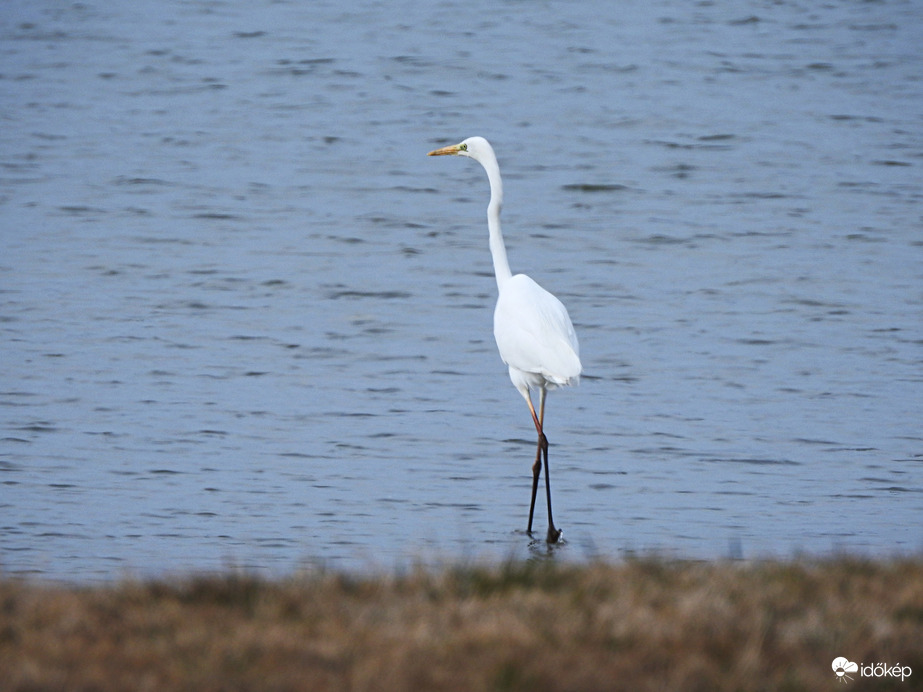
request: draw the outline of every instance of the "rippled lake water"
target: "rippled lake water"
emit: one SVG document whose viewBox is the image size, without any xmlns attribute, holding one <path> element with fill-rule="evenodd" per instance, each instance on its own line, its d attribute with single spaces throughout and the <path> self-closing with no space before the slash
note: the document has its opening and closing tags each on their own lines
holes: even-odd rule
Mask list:
<svg viewBox="0 0 923 692">
<path fill-rule="evenodd" d="M 66 3 L 7 0 L 0 11 L 0 335 L 0 567 L 4 572 L 81 581 L 237 567 L 272 576 L 315 563 L 344 569 L 393 568 L 420 561 L 543 555 L 547 548 L 524 534 L 535 440 L 530 418 L 495 351 L 491 330 L 495 289 L 486 239 L 487 178 L 473 161 L 426 158 L 428 150 L 479 133 L 494 142 L 505 179 L 504 227 L 513 271 L 527 271 L 567 304 L 580 337 L 585 373 L 579 388 L 551 393 L 546 417 L 556 518 L 566 540 L 553 553 L 562 559 L 617 558 L 638 550 L 701 558 L 853 552 L 876 555 L 919 552 L 923 546 L 923 370 L 923 56 L 923 6 L 915 2 L 474 2 L 459 3 L 159 1 Z"/>
</svg>

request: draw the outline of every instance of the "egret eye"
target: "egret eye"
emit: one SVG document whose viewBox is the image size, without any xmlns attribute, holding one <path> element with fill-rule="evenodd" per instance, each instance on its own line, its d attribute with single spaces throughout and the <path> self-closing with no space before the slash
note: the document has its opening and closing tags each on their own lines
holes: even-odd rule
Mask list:
<svg viewBox="0 0 923 692">
<path fill-rule="evenodd" d="M 462 151 L 466 151 L 468 150 L 468 146 L 466 143 L 462 143 L 459 148 L 461 152 Z"/>
</svg>

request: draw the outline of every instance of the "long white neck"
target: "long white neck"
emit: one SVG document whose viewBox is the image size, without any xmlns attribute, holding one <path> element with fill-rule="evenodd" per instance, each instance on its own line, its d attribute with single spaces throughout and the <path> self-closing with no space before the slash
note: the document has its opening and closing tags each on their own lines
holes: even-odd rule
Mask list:
<svg viewBox="0 0 923 692">
<path fill-rule="evenodd" d="M 487 210 L 489 234 L 489 245 L 493 261 L 498 290 L 502 289 L 504 283 L 512 276 L 502 235 L 500 220 L 500 214 L 503 198 L 502 182 L 496 158 L 491 151 L 489 156 L 484 156 L 480 162 L 487 172 L 491 193 L 490 201 Z"/>
</svg>

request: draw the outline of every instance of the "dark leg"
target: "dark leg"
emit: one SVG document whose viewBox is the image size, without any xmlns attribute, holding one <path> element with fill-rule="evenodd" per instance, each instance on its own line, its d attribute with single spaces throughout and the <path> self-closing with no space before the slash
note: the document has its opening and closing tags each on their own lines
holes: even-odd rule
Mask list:
<svg viewBox="0 0 923 692">
<path fill-rule="evenodd" d="M 527 532 L 531 534 L 533 520 L 535 500 L 537 495 L 537 491 L 542 464 L 542 457 L 543 449 L 547 454 L 547 448 L 548 444 L 542 429 L 542 421 L 536 414 L 530 398 L 527 391 L 526 400 L 530 410 L 538 435 L 538 441 L 535 461 L 532 468 L 533 474 L 533 480 Z M 540 413 L 543 419 L 544 399 L 544 389 L 540 399 Z"/>
<path fill-rule="evenodd" d="M 547 543 L 556 543 L 561 535 L 561 531 L 555 528 L 553 521 L 552 512 L 549 469 L 547 440 L 543 451 L 544 451 L 545 478 L 548 518 L 549 526 L 546 539 Z"/>
<path fill-rule="evenodd" d="M 527 402 L 529 406 L 538 435 L 536 458 L 533 467 L 533 479 L 528 528 L 527 531 L 531 534 L 535 502 L 542 463 L 544 459 L 546 494 L 548 511 L 549 527 L 546 540 L 550 543 L 556 543 L 562 533 L 554 527 L 552 515 L 549 467 L 548 462 L 548 442 L 543 430 L 543 424 L 546 394 L 544 387 L 540 392 L 540 409 L 537 417 L 529 396 Z"/>
<path fill-rule="evenodd" d="M 539 426 L 539 450 L 544 459 L 546 495 L 549 527 L 546 538 L 547 543 L 553 543 L 557 542 L 561 535 L 561 531 L 555 528 L 553 521 L 552 510 L 550 484 L 550 477 L 548 457 L 548 442 L 543 432 L 543 424 L 546 394 L 546 390 L 543 388 L 540 395 L 540 407 L 538 420 Z M 534 472 L 533 495 L 533 504 L 534 502 L 534 491 L 537 484 L 538 476 Z M 536 464 L 537 466 L 539 461 L 537 453 Z"/>
<path fill-rule="evenodd" d="M 543 451 L 547 455 L 548 442 L 543 433 L 539 429 L 539 435 L 537 447 L 536 458 L 532 468 L 533 474 L 533 481 L 529 515 L 529 519 L 527 531 L 531 534 L 534 511 L 534 507 L 542 464 L 542 455 Z"/>
</svg>

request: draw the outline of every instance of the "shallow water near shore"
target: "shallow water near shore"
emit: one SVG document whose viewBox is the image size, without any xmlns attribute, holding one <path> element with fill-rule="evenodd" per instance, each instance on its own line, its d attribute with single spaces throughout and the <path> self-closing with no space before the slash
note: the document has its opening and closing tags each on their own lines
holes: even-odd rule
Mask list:
<svg viewBox="0 0 923 692">
<path fill-rule="evenodd" d="M 626 3 L 449 3 L 137 2 L 121 6 L 10 1 L 0 11 L 0 240 L 0 509 L 0 570 L 82 581 L 237 567 L 272 576 L 310 564 L 361 570 L 423 561 L 548 555 L 547 546 L 525 535 L 535 442 L 529 415 L 497 355 L 491 332 L 495 288 L 486 240 L 487 177 L 473 161 L 426 158 L 426 151 L 480 133 L 497 149 L 505 184 L 504 230 L 513 270 L 527 272 L 566 303 L 581 340 L 584 375 L 579 388 L 551 392 L 546 415 L 555 515 L 566 541 L 549 554 L 570 561 L 651 551 L 700 558 L 853 552 L 868 555 L 918 553 L 923 547 L 923 319 L 923 60 L 918 49 L 923 13 L 919 3 Z"/>
</svg>

